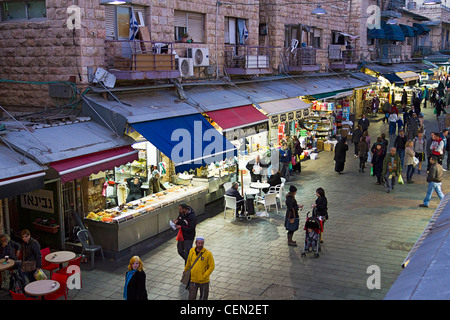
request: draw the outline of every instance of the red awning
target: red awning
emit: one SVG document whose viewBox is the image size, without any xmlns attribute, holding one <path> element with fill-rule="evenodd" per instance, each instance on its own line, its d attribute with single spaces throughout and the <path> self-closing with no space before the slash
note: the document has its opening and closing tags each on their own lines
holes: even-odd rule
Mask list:
<svg viewBox="0 0 450 320">
<path fill-rule="evenodd" d="M 62 183 L 88 176 L 91 174 L 95 173 L 116 167 L 138 159 L 138 151 L 130 146 L 126 146 L 124 147 L 116 148 L 79 157 L 56 162 L 50 164 L 50 167 L 58 171 L 61 177 Z"/>
<path fill-rule="evenodd" d="M 214 111 L 207 112 L 206 114 L 224 130 L 234 129 L 246 126 L 269 121 L 268 120 L 268 117 L 258 110 L 252 105 L 246 105 L 244 106 L 236 107 Z"/>
</svg>

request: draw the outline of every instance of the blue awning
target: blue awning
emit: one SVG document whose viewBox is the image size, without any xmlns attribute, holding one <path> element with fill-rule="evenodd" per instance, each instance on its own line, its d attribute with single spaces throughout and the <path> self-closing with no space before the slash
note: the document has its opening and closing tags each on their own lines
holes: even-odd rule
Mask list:
<svg viewBox="0 0 450 320">
<path fill-rule="evenodd" d="M 431 29 L 426 25 L 425 24 L 413 23 L 413 27 L 417 28 L 416 35 L 422 35 L 427 33 L 431 31 Z"/>
<path fill-rule="evenodd" d="M 413 27 L 403 24 L 398 25 L 400 26 L 403 32 L 405 37 L 414 37 L 415 35 Z"/>
<path fill-rule="evenodd" d="M 175 163 L 177 172 L 182 172 L 190 169 L 208 165 L 214 162 L 237 156 L 237 149 L 217 130 L 200 114 L 193 114 L 190 115 L 136 123 L 132 123 L 132 127 Z"/>
<path fill-rule="evenodd" d="M 367 32 L 367 37 L 370 39 L 385 39 L 385 34 L 383 29 L 381 28 L 377 28 L 369 29 L 368 27 Z"/>
<path fill-rule="evenodd" d="M 403 32 L 401 27 L 398 25 L 388 24 L 384 24 L 383 23 L 382 28 L 384 31 L 385 35 L 385 39 L 389 40 L 400 41 L 405 41 L 405 36 Z"/>
<path fill-rule="evenodd" d="M 404 80 L 394 73 L 388 73 L 386 74 L 382 74 L 382 76 L 388 80 L 391 84 L 396 84 L 394 85 L 400 86 L 405 84 Z"/>
</svg>

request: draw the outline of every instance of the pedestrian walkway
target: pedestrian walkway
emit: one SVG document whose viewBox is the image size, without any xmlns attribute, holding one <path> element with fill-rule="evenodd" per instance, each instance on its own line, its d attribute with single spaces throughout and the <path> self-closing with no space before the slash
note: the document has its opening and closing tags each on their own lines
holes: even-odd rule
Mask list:
<svg viewBox="0 0 450 320">
<path fill-rule="evenodd" d="M 426 174 L 414 175 L 415 184 L 397 185 L 392 193 L 387 194 L 382 186 L 375 184 L 377 178 L 371 177 L 368 169 L 365 174 L 358 171 L 359 159 L 353 159 L 352 146 L 350 144 L 343 176 L 334 173 L 333 152 L 321 151 L 317 159 L 302 162 L 302 173 L 287 183 L 286 191 L 291 183 L 298 188 L 297 201 L 305 206 L 301 214 L 300 226 L 304 224 L 306 215 L 316 198 L 315 188 L 324 187 L 329 206 L 329 219 L 325 224 L 324 242 L 319 259 L 312 256 L 300 257 L 304 235 L 302 228 L 293 235 L 298 247 L 288 246 L 284 224 L 285 207 L 277 215 L 274 207 L 268 218 L 256 217 L 249 221 L 233 221 L 231 210 L 224 220 L 223 203 L 219 201 L 207 206 L 205 214 L 199 217 L 197 234 L 205 237 L 205 247 L 212 252 L 217 266 L 211 276 L 210 300 L 316 299 L 382 300 L 402 270 L 401 264 L 427 224 L 439 202 L 434 194 L 429 208 L 419 208 L 418 204 L 422 202 L 427 190 Z M 170 230 L 142 243 L 133 250 L 129 257 L 114 261 L 96 261 L 94 270 L 89 270 L 89 264 L 82 264 L 82 290 L 70 290 L 68 300 L 121 300 L 128 261 L 132 255 L 139 255 L 144 263 L 147 280 L 148 298 L 152 300 L 187 300 L 187 292 L 180 282 L 184 262 L 177 252 L 175 231 Z M 380 289 L 368 289 L 367 282 L 372 273 L 367 270 L 372 266 L 380 267 Z M 387 132 L 388 125 L 372 120 L 369 130 L 373 143 L 380 132 Z M 427 130 L 437 130 L 437 123 L 431 109 L 424 109 Z M 450 190 L 450 179 L 445 179 L 442 187 L 444 194 Z M 0 293 L 0 299 L 11 299 L 4 291 Z"/>
</svg>

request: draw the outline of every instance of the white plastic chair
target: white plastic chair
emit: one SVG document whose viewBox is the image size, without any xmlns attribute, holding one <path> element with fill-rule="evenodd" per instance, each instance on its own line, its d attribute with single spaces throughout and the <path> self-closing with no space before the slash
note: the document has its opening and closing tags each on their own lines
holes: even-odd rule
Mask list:
<svg viewBox="0 0 450 320">
<path fill-rule="evenodd" d="M 263 199 L 258 201 L 258 203 L 260 203 L 264 205 L 266 211 L 267 213 L 267 207 L 269 207 L 269 210 L 271 205 L 275 205 L 276 207 L 277 214 L 279 214 L 278 209 L 277 200 L 276 199 L 277 194 L 275 193 L 269 193 L 265 194 Z"/>
<path fill-rule="evenodd" d="M 225 192 L 229 190 L 231 188 L 232 184 L 232 182 L 225 182 L 223 185 L 223 186 L 225 190 Z"/>
<path fill-rule="evenodd" d="M 235 214 L 237 207 L 237 202 L 235 197 L 224 195 L 224 199 L 225 203 L 224 208 L 224 220 L 226 217 L 226 212 L 227 208 L 235 209 L 233 213 Z"/>
</svg>

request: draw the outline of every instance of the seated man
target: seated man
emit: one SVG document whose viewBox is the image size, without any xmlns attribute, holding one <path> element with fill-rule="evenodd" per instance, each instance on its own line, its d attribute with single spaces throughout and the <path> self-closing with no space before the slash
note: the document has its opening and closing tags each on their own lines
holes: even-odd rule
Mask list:
<svg viewBox="0 0 450 320">
<path fill-rule="evenodd" d="M 225 195 L 233 197 L 237 198 L 236 199 L 236 212 L 235 214 L 237 218 L 238 216 L 238 212 L 240 208 L 241 212 L 240 215 L 244 215 L 245 208 L 244 203 L 244 199 L 238 190 L 239 186 L 238 182 L 233 182 L 233 183 L 230 189 L 226 191 Z"/>
</svg>

